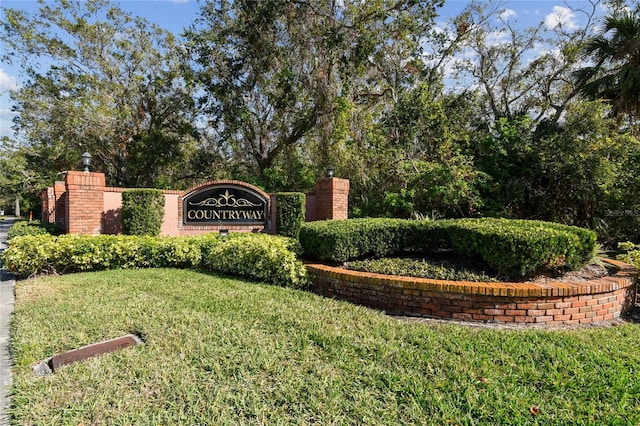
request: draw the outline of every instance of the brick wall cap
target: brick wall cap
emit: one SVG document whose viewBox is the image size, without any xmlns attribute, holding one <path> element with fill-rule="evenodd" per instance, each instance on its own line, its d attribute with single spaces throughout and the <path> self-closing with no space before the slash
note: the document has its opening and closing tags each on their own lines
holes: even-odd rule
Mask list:
<svg viewBox="0 0 640 426">
<path fill-rule="evenodd" d="M 314 263 L 306 263 L 309 272 L 327 272 L 339 276 L 348 277 L 351 282 L 359 279 L 372 280 L 382 285 L 399 286 L 406 289 L 411 288 L 423 290 L 463 294 L 477 294 L 493 296 L 514 297 L 557 297 L 592 294 L 609 292 L 636 284 L 638 271 L 634 266 L 618 261 L 611 262 L 610 259 L 600 259 L 618 268 L 618 272 L 606 280 L 596 279 L 587 281 L 538 283 L 534 282 L 502 282 L 492 283 L 440 280 L 423 278 L 403 277 L 373 273 L 348 270 L 343 268 Z"/>
</svg>

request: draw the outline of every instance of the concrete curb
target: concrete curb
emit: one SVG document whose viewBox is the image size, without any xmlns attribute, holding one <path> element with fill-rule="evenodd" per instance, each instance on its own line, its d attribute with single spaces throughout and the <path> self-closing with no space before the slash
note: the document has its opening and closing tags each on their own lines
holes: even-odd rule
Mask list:
<svg viewBox="0 0 640 426">
<path fill-rule="evenodd" d="M 9 350 L 10 340 L 10 323 L 15 301 L 15 281 L 13 275 L 2 269 L 2 265 L 0 263 L 0 426 L 8 426 L 10 423 L 10 417 L 8 411 L 10 404 L 10 392 L 13 381 L 12 372 L 12 361 Z M 7 218 L 0 222 L 0 253 L 6 248 L 7 232 L 16 219 L 11 218 Z"/>
</svg>

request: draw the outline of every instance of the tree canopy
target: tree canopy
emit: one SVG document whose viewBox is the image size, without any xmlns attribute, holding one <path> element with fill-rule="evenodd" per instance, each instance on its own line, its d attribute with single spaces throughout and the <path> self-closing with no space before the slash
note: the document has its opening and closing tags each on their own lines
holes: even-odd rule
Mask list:
<svg viewBox="0 0 640 426">
<path fill-rule="evenodd" d="M 192 93 L 181 74 L 181 59 L 175 53 L 177 46 L 174 36 L 139 17 L 132 17 L 106 0 L 61 0 L 53 4 L 42 2 L 39 12 L 31 16 L 18 9 L 5 9 L 5 19 L 2 24 L 3 60 L 20 62 L 27 77 L 26 85 L 11 94 L 17 116 L 14 126 L 29 155 L 30 166 L 53 178 L 59 171 L 77 168 L 82 152 L 90 151 L 98 168 L 105 172 L 112 185 L 161 185 L 167 181 L 171 182 L 179 172 L 176 163 L 189 154 L 188 149 L 195 140 L 194 114 Z"/>
<path fill-rule="evenodd" d="M 524 29 L 508 18 L 505 2 L 472 2 L 446 23 L 437 19 L 443 1 L 397 0 L 206 0 L 200 6 L 200 13 L 182 35 L 174 35 L 138 17 L 132 16 L 107 0 L 41 2 L 39 11 L 31 14 L 7 7 L 2 25 L 3 60 L 21 64 L 27 82 L 12 93 L 17 138 L 4 140 L 0 156 L 0 200 L 10 200 L 17 193 L 35 193 L 57 179 L 62 171 L 79 167 L 81 152 L 91 151 L 96 169 L 106 173 L 108 185 L 184 188 L 212 178 L 242 179 L 269 191 L 308 191 L 330 165 L 338 176 L 351 179 L 351 216 L 502 216 L 551 220 L 598 229 L 604 242 L 625 238 L 640 240 L 639 51 L 640 20 L 638 3 L 592 0 L 582 10 L 572 9 L 583 17 L 581 26 L 540 24 Z M 609 8 L 603 19 L 597 14 L 602 5 Z"/>
<path fill-rule="evenodd" d="M 625 116 L 637 122 L 640 117 L 640 7 L 633 10 L 625 10 L 606 17 L 601 33 L 588 41 L 583 48 L 588 57 L 592 59 L 593 64 L 576 71 L 576 76 L 580 89 L 584 96 L 591 100 L 602 99 L 611 105 L 611 114 L 621 119 Z"/>
<path fill-rule="evenodd" d="M 197 78 L 205 91 L 199 101 L 209 115 L 214 150 L 232 152 L 235 161 L 249 172 L 263 178 L 282 155 L 291 154 L 299 145 L 317 145 L 318 163 L 320 170 L 337 160 L 331 153 L 333 146 L 341 143 L 340 121 L 342 116 L 388 97 L 393 99 L 410 81 L 412 75 L 404 70 L 421 51 L 420 38 L 432 27 L 438 2 L 407 0 L 379 0 L 374 2 L 322 0 L 295 1 L 211 0 L 203 4 L 201 16 L 185 35 L 192 53 Z"/>
</svg>

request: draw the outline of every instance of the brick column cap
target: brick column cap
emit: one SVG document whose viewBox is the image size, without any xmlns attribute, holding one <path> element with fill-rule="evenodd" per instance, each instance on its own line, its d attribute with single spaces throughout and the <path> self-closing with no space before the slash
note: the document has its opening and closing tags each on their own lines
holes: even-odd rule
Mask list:
<svg viewBox="0 0 640 426">
<path fill-rule="evenodd" d="M 66 174 L 65 183 L 67 187 L 74 185 L 103 188 L 106 186 L 106 179 L 104 173 L 96 172 L 72 171 L 67 171 Z"/>
<path fill-rule="evenodd" d="M 339 192 L 349 192 L 350 186 L 350 180 L 346 179 L 332 177 L 332 178 L 321 179 L 316 182 L 315 189 L 316 192 L 321 191 L 325 191 Z"/>
</svg>

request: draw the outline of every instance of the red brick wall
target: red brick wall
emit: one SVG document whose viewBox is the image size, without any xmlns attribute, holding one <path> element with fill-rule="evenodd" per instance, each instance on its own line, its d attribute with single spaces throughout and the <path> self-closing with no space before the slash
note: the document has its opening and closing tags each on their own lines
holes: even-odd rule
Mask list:
<svg viewBox="0 0 640 426">
<path fill-rule="evenodd" d="M 305 203 L 305 220 L 308 222 L 317 220 L 316 213 L 316 193 L 308 193 L 310 194 L 305 194 L 306 198 Z"/>
<path fill-rule="evenodd" d="M 96 235 L 101 233 L 102 228 L 103 195 L 105 187 L 105 175 L 102 173 L 95 173 L 79 171 L 68 171 L 65 182 L 66 186 L 66 217 L 74 219 L 67 222 L 66 229 L 67 233 L 76 234 Z"/>
<path fill-rule="evenodd" d="M 56 222 L 62 225 L 67 233 L 80 234 L 121 233 L 120 218 L 121 200 L 120 193 L 128 188 L 106 188 L 104 174 L 78 171 L 69 171 L 64 182 L 56 182 L 54 187 L 48 189 L 41 194 L 43 204 L 42 219 L 47 222 Z M 315 193 L 308 195 L 307 208 L 314 211 L 307 211 L 307 220 L 340 219 L 348 219 L 348 205 L 349 181 L 345 179 L 331 178 L 321 180 L 316 184 Z M 181 198 L 196 190 L 212 183 L 207 182 L 185 191 L 164 191 L 167 198 L 165 206 L 165 221 L 162 226 L 162 235 L 194 235 L 218 231 L 220 226 L 182 225 L 182 205 Z M 252 225 L 222 226 L 232 232 L 275 232 L 275 208 L 270 209 L 270 223 L 264 228 Z M 247 186 L 269 198 L 273 207 L 275 196 L 266 194 L 258 188 L 239 181 L 227 180 L 215 183 L 241 184 Z"/>
<path fill-rule="evenodd" d="M 40 194 L 42 209 L 41 217 L 43 222 L 51 223 L 55 222 L 55 204 L 54 187 L 48 188 Z"/>
<path fill-rule="evenodd" d="M 348 199 L 350 187 L 349 180 L 337 178 L 320 179 L 315 186 L 315 207 L 316 211 L 315 220 L 341 219 L 348 219 Z"/>
<path fill-rule="evenodd" d="M 631 266 L 611 261 L 622 269 L 617 275 L 586 282 L 541 284 L 529 283 L 485 283 L 432 280 L 364 273 L 321 265 L 307 265 L 313 281 L 313 291 L 319 294 L 344 300 L 382 310 L 392 314 L 478 321 L 517 323 L 543 323 L 566 324 L 591 323 L 616 318 L 633 306 L 637 271 Z"/>
<path fill-rule="evenodd" d="M 54 186 L 48 188 L 40 194 L 40 196 L 42 203 L 42 221 L 48 223 L 57 223 L 64 226 L 65 222 L 66 194 L 65 182 L 56 181 Z"/>
<path fill-rule="evenodd" d="M 54 222 L 60 225 L 66 230 L 66 186 L 65 182 L 61 181 L 56 181 L 53 188 L 54 189 L 55 205 Z"/>
</svg>

